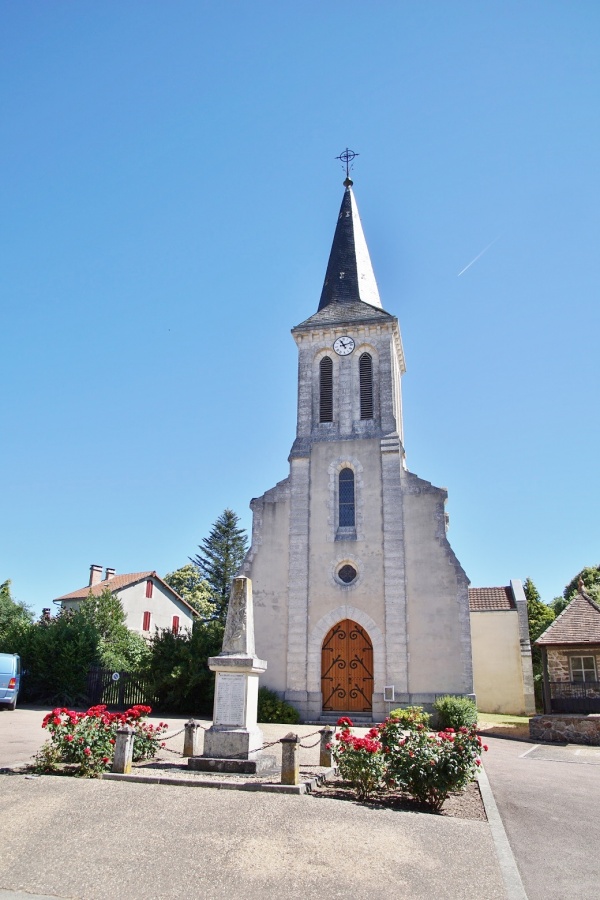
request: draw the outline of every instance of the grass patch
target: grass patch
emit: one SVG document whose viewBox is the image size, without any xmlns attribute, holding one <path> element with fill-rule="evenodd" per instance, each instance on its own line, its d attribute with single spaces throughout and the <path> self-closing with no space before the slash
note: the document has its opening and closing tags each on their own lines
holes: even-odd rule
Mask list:
<svg viewBox="0 0 600 900">
<path fill-rule="evenodd" d="M 484 724 L 503 725 L 528 725 L 530 717 L 528 716 L 521 716 L 497 713 L 490 713 L 478 711 L 478 725 Z"/>
<path fill-rule="evenodd" d="M 497 713 L 478 712 L 478 719 L 477 728 L 480 733 L 489 735 L 490 737 L 497 736 L 522 740 L 529 740 L 529 716 L 520 716 Z"/>
</svg>

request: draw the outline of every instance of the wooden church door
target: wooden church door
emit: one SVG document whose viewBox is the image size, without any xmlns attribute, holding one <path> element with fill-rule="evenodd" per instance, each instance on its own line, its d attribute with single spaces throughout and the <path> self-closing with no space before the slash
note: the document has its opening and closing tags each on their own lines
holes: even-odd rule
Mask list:
<svg viewBox="0 0 600 900">
<path fill-rule="evenodd" d="M 346 619 L 335 625 L 326 636 L 322 648 L 322 679 L 323 711 L 350 712 L 359 713 L 372 711 L 373 677 L 373 648 L 369 637 L 362 627 L 352 620 Z"/>
</svg>

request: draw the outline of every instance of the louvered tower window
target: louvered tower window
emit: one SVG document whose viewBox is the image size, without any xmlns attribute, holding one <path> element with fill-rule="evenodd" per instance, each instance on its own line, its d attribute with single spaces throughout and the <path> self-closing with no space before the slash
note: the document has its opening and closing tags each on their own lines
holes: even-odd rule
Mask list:
<svg viewBox="0 0 600 900">
<path fill-rule="evenodd" d="M 349 468 L 345 468 L 340 471 L 339 478 L 339 527 L 355 527 L 355 504 L 354 471 Z"/>
<path fill-rule="evenodd" d="M 373 389 L 372 366 L 372 358 L 369 353 L 364 353 L 360 357 L 359 364 L 360 402 L 360 407 L 361 419 L 373 419 Z"/>
<path fill-rule="evenodd" d="M 330 357 L 326 356 L 321 359 L 319 366 L 320 374 L 320 395 L 319 418 L 320 422 L 333 422 L 333 363 Z"/>
</svg>

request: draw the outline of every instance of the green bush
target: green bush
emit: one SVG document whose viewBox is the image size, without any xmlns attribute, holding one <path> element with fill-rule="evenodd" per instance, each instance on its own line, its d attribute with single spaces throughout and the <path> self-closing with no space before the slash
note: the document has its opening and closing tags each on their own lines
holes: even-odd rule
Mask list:
<svg viewBox="0 0 600 900">
<path fill-rule="evenodd" d="M 410 706 L 403 708 L 399 708 L 392 710 L 389 714 L 389 718 L 392 718 L 398 722 L 403 730 L 416 730 L 417 725 L 421 725 L 428 729 L 431 716 L 423 710 L 422 706 Z"/>
<path fill-rule="evenodd" d="M 215 675 L 208 667 L 208 657 L 217 656 L 221 649 L 224 628 L 218 621 L 204 622 L 195 620 L 192 632 L 182 631 L 176 634 L 167 629 L 156 633 L 151 642 L 149 662 L 144 673 L 150 683 L 150 694 L 156 698 L 156 706 L 161 710 L 167 710 L 173 713 L 207 714 L 212 715 L 215 679 Z"/>
<path fill-rule="evenodd" d="M 273 691 L 265 687 L 260 687 L 258 693 L 258 723 L 265 723 L 296 724 L 301 720 L 298 711 L 291 705 L 283 700 Z"/>
<path fill-rule="evenodd" d="M 476 725 L 477 721 L 477 706 L 470 698 L 448 695 L 438 698 L 433 705 L 438 717 L 438 728 L 443 729 L 450 727 L 457 730 L 462 727 L 470 727 Z"/>
</svg>

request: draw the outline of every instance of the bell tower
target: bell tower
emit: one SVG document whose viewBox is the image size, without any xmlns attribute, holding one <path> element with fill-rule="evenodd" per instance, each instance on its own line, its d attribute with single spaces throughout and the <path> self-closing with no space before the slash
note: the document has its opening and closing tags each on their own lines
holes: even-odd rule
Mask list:
<svg viewBox="0 0 600 900">
<path fill-rule="evenodd" d="M 341 155 L 347 167 L 342 201 L 317 312 L 291 330 L 298 349 L 297 432 L 289 455 L 290 476 L 250 504 L 253 511 L 252 543 L 242 571 L 254 581 L 257 652 L 270 662 L 264 681 L 298 708 L 303 718 L 314 720 L 330 712 L 378 719 L 385 715 L 384 688 L 393 689 L 395 703 L 431 704 L 439 693 L 473 694 L 467 579 L 446 538 L 445 491 L 406 471 L 400 390 L 405 364 L 398 319 L 382 306 L 349 175 L 350 150 Z"/>
</svg>

